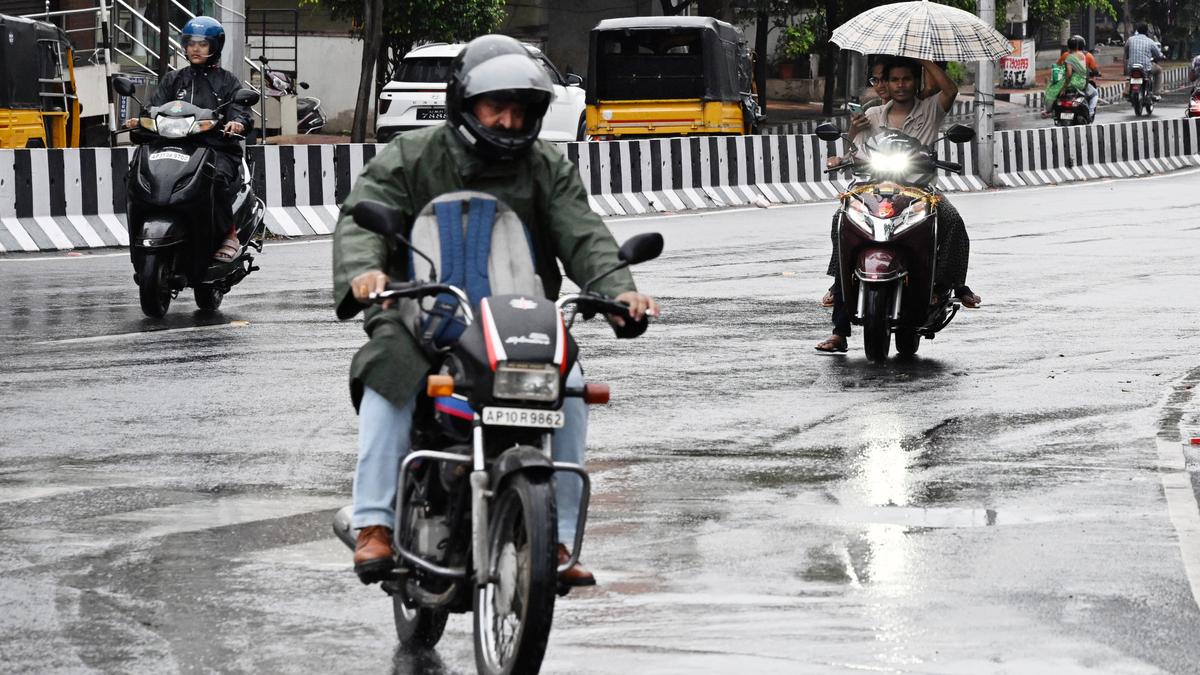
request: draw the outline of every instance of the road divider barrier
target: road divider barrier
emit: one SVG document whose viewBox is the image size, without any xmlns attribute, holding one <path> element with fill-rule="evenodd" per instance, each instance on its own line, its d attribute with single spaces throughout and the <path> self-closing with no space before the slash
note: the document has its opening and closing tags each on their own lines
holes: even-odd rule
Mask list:
<svg viewBox="0 0 1200 675">
<path fill-rule="evenodd" d="M 557 146 L 577 167 L 594 211 L 602 215 L 631 215 L 743 205 L 768 205 L 833 199 L 846 184 L 846 176 L 831 177 L 823 171 L 829 157 L 846 153 L 846 142 L 824 142 L 811 135 L 715 136 L 561 144 Z M 0 150 L 0 252 L 128 246 L 125 182 L 131 148 Z M 1162 172 L 1200 164 L 1200 119 L 1151 120 L 1115 124 L 997 132 L 994 140 L 998 186 L 1024 186 Z M 291 237 L 332 233 L 340 206 L 364 166 L 382 145 L 337 145 L 254 146 L 246 150 L 257 195 L 265 202 L 267 226 L 276 234 Z M 949 192 L 987 189 L 979 176 L 976 144 L 955 145 L 942 140 L 938 157 L 964 165 L 964 175 L 942 172 L 938 184 Z"/>
</svg>

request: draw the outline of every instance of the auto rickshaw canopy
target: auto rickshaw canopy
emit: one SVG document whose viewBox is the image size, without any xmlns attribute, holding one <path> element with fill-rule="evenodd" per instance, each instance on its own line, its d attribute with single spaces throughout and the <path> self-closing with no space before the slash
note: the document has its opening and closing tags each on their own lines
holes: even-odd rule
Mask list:
<svg viewBox="0 0 1200 675">
<path fill-rule="evenodd" d="M 42 80 L 62 80 L 64 76 L 62 60 L 70 53 L 71 45 L 64 30 L 49 23 L 0 14 L 0 109 L 30 109 L 43 110 L 48 102 L 42 94 L 44 90 Z M 61 93 L 53 103 L 62 104 Z"/>
<path fill-rule="evenodd" d="M 710 17 L 639 17 L 603 20 L 591 32 L 586 101 L 593 106 L 600 101 L 696 99 L 707 101 L 739 102 L 751 92 L 752 69 L 749 51 L 739 30 L 732 25 Z"/>
</svg>

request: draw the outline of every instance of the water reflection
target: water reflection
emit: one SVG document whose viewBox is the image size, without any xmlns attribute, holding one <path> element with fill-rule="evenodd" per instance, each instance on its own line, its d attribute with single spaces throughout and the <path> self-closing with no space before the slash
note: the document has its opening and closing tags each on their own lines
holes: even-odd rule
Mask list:
<svg viewBox="0 0 1200 675">
<path fill-rule="evenodd" d="M 392 675 L 456 675 L 461 672 L 448 667 L 436 651 L 427 649 L 410 650 L 399 645 L 394 653 Z"/>
<path fill-rule="evenodd" d="M 910 478 L 908 454 L 903 447 L 904 425 L 899 415 L 892 413 L 884 413 L 867 417 L 861 437 L 864 444 L 857 470 L 853 472 L 850 482 L 865 498 L 867 503 L 876 506 L 903 506 L 909 503 Z"/>
</svg>

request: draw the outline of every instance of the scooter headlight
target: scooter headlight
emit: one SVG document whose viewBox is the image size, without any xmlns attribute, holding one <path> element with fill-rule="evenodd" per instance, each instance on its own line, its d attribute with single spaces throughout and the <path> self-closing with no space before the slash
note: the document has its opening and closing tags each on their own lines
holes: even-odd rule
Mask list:
<svg viewBox="0 0 1200 675">
<path fill-rule="evenodd" d="M 929 214 L 928 203 L 924 200 L 919 199 L 914 201 L 894 220 L 895 226 L 892 232 L 892 237 L 924 221 Z"/>
<path fill-rule="evenodd" d="M 159 135 L 165 138 L 182 138 L 188 136 L 196 119 L 192 116 L 177 118 L 162 116 L 161 115 L 156 118 L 156 126 Z"/>
<path fill-rule="evenodd" d="M 873 229 L 869 219 L 869 213 L 865 204 L 859 200 L 851 198 L 844 212 L 849 220 L 870 236 L 873 236 Z"/>
<path fill-rule="evenodd" d="M 493 394 L 494 398 L 544 402 L 555 402 L 558 398 L 561 377 L 557 366 L 550 364 L 532 364 L 512 362 L 504 362 L 497 366 L 494 379 Z"/>
<path fill-rule="evenodd" d="M 872 155 L 869 162 L 872 173 L 878 176 L 901 176 L 906 175 L 912 163 L 912 158 L 906 153 L 880 153 Z"/>
</svg>

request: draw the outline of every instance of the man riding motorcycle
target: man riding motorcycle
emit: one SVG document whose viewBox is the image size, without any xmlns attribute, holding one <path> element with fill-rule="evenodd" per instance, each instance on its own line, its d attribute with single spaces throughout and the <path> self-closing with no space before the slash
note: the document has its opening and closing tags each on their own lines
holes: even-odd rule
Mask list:
<svg viewBox="0 0 1200 675">
<path fill-rule="evenodd" d="M 852 116 L 850 134 L 852 142 L 864 134 L 869 135 L 882 128 L 894 128 L 919 140 L 926 145 L 932 145 L 958 92 L 957 86 L 934 62 L 898 57 L 889 60 L 884 64 L 881 75 L 887 87 L 888 98 L 885 104 Z M 939 286 L 952 289 L 964 307 L 977 308 L 983 300 L 965 284 L 969 254 L 969 241 L 962 218 L 943 194 L 940 209 L 939 247 L 942 251 L 936 277 Z M 851 325 L 850 316 L 846 310 L 842 290 L 834 269 L 838 254 L 835 249 L 828 272 L 836 278 L 832 290 L 834 334 L 816 345 L 816 350 L 824 352 L 847 352 Z M 922 70 L 933 80 L 937 93 L 921 100 L 917 95 L 920 85 L 919 76 Z"/>
<path fill-rule="evenodd" d="M 211 17 L 198 16 L 187 22 L 181 30 L 181 40 L 190 66 L 173 71 L 165 76 L 146 106 L 157 107 L 175 100 L 186 101 L 199 107 L 221 112 L 225 122 L 220 136 L 214 132 L 204 140 L 214 150 L 212 154 L 214 181 L 217 191 L 214 206 L 218 224 L 228 227 L 223 241 L 213 256 L 215 260 L 226 262 L 235 259 L 240 248 L 231 206 L 237 194 L 243 154 L 240 142 L 227 134 L 243 134 L 254 125 L 250 110 L 232 101 L 234 95 L 241 87 L 238 77 L 220 67 L 220 58 L 225 40 L 225 32 L 221 24 Z M 126 127 L 137 127 L 138 119 L 127 120 Z"/>
<path fill-rule="evenodd" d="M 1125 45 L 1125 75 L 1129 77 L 1132 64 L 1138 64 L 1151 69 L 1148 88 L 1155 101 L 1162 97 L 1157 96 L 1157 87 L 1162 75 L 1162 67 L 1155 62 L 1166 58 L 1157 42 L 1148 36 L 1149 30 L 1148 25 L 1144 22 L 1138 22 L 1135 27 L 1135 34 L 1128 39 Z"/>
<path fill-rule="evenodd" d="M 446 192 L 470 190 L 492 194 L 512 208 L 527 228 L 537 268 L 547 299 L 557 299 L 562 281 L 557 262 L 579 284 L 618 264 L 617 245 L 601 219 L 590 209 L 577 169 L 563 154 L 537 138 L 554 90 L 546 72 L 519 42 L 506 36 L 488 35 L 472 40 L 453 61 L 447 89 L 447 123 L 396 136 L 366 167 L 344 203 L 334 236 L 334 292 L 337 316 L 344 321 L 363 310 L 369 341 L 355 356 L 351 366 L 351 395 L 359 414 L 359 456 L 354 482 L 352 527 L 359 530 L 354 560 L 359 578 L 368 583 L 393 566 L 392 533 L 399 462 L 410 449 L 410 433 L 418 390 L 431 365 L 394 306 L 366 305 L 371 293 L 383 291 L 390 279 L 405 280 L 406 255 L 393 255 L 390 241 L 357 225 L 351 214 L 357 202 L 375 200 L 400 211 L 408 228 L 425 203 Z M 553 435 L 553 460 L 583 464 L 587 411 L 582 399 L 564 401 L 567 425 Z M 644 325 L 645 317 L 657 315 L 655 299 L 637 292 L 631 274 L 622 268 L 591 287 L 628 305 L 634 321 Z M 559 542 L 573 541 L 582 488 L 563 478 L 556 479 Z M 561 573 L 560 582 L 571 587 L 595 584 L 594 576 L 578 564 Z M 559 565 L 570 559 L 570 553 L 562 543 L 558 547 Z M 620 318 L 609 319 L 624 327 Z"/>
</svg>

